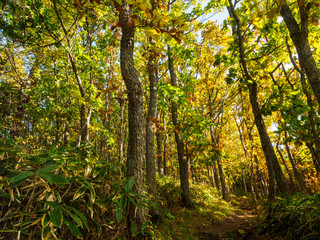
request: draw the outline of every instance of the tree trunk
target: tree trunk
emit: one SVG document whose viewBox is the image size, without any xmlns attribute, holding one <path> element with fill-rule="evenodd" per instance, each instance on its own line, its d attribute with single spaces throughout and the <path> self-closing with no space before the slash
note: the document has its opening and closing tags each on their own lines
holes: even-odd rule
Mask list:
<svg viewBox="0 0 320 240">
<path fill-rule="evenodd" d="M 184 148 L 184 144 L 179 122 L 178 115 L 178 107 L 177 103 L 172 99 L 171 103 L 171 107 L 172 121 L 175 128 L 174 135 L 175 133 L 175 138 L 177 146 L 178 158 L 179 163 L 180 179 L 181 195 L 182 201 L 182 205 L 187 208 L 193 208 L 194 206 L 191 197 L 189 186 L 189 165 L 185 155 Z M 168 61 L 169 69 L 171 80 L 171 85 L 175 87 L 177 86 L 177 79 L 174 67 L 173 57 L 172 57 L 170 48 L 168 45 Z"/>
<path fill-rule="evenodd" d="M 286 183 L 285 179 L 272 145 L 268 134 L 265 125 L 264 121 L 262 117 L 258 101 L 257 88 L 257 84 L 250 74 L 248 69 L 245 57 L 245 53 L 242 34 L 241 24 L 239 19 L 235 12 L 235 10 L 231 0 L 229 0 L 230 7 L 228 9 L 230 16 L 235 19 L 236 23 L 236 32 L 233 34 L 236 34 L 238 38 L 238 42 L 240 57 L 240 63 L 242 67 L 244 77 L 245 77 L 248 83 L 250 101 L 252 109 L 254 115 L 255 123 L 259 133 L 261 145 L 263 149 L 267 164 L 269 173 L 270 183 L 272 185 L 275 177 L 278 188 L 281 193 L 285 193 L 290 194 L 290 189 Z M 269 194 L 273 192 L 274 187 L 270 186 Z M 270 197 L 270 199 L 273 199 L 275 195 Z"/>
<path fill-rule="evenodd" d="M 293 179 L 292 174 L 290 170 L 287 165 L 287 164 L 279 147 L 279 143 L 277 143 L 276 146 L 276 148 L 280 156 L 280 160 L 281 159 L 284 166 L 288 174 L 290 182 L 290 189 L 293 191 L 298 191 L 296 190 L 300 191 L 299 186 L 298 188 L 298 184 L 296 184 L 295 185 L 295 181 Z M 296 183 L 297 183 L 297 179 L 296 179 Z"/>
<path fill-rule="evenodd" d="M 219 175 L 216 164 L 216 161 L 214 161 L 212 165 L 212 169 L 214 178 L 215 184 L 219 192 L 221 191 L 221 189 Z"/>
<path fill-rule="evenodd" d="M 303 0 L 301 4 L 299 0 L 299 11 L 301 20 L 300 27 L 293 15 L 288 5 L 285 2 L 281 7 L 280 12 L 285 22 L 290 33 L 290 36 L 294 44 L 298 54 L 299 61 L 301 66 L 304 70 L 308 78 L 310 84 L 320 106 L 320 72 L 316 62 L 315 61 L 312 54 L 308 39 L 308 11 Z"/>
<path fill-rule="evenodd" d="M 119 14 L 119 25 L 121 26 L 122 32 L 120 54 L 120 59 L 121 73 L 127 89 L 129 102 L 128 107 L 129 141 L 128 139 L 127 158 L 127 177 L 128 179 L 133 176 L 135 180 L 133 191 L 139 194 L 145 194 L 144 181 L 143 165 L 145 162 L 145 120 L 143 110 L 143 89 L 138 76 L 137 71 L 134 66 L 134 60 L 133 56 L 134 52 L 134 42 L 135 28 L 134 23 L 132 20 L 132 7 L 125 1 L 123 1 L 122 10 Z M 135 222 L 140 230 L 140 227 L 147 221 L 147 212 L 145 207 L 140 206 L 136 208 L 132 203 L 129 203 L 128 224 L 128 230 L 131 231 L 131 223 Z"/>
<path fill-rule="evenodd" d="M 296 160 L 292 154 L 290 149 L 289 144 L 288 142 L 285 142 L 285 146 L 293 171 L 296 181 L 299 191 L 302 192 L 305 190 L 305 182 L 304 178 L 302 174 L 298 169 L 298 167 L 296 161 Z M 285 138 L 287 137 L 287 133 L 285 130 Z"/>
<path fill-rule="evenodd" d="M 163 146 L 161 145 L 163 145 L 162 140 L 163 142 L 163 136 L 159 129 L 158 129 L 156 133 L 157 147 L 157 155 L 158 171 L 158 175 L 160 175 L 160 176 L 164 174 L 164 171 L 162 157 L 162 150 Z"/>
<path fill-rule="evenodd" d="M 220 181 L 221 181 L 222 195 L 224 200 L 228 201 L 229 199 L 228 191 L 227 188 L 226 184 L 225 177 L 223 169 L 220 158 L 220 156 L 217 156 L 217 163 L 219 171 Z"/>
<path fill-rule="evenodd" d="M 258 177 L 259 181 L 261 185 L 261 189 L 262 195 L 263 197 L 267 197 L 268 191 L 267 185 L 263 175 L 264 175 L 261 170 L 259 166 L 259 162 L 257 157 L 258 156 L 254 155 L 254 159 L 256 164 L 256 173 Z"/>
<path fill-rule="evenodd" d="M 248 194 L 248 193 L 246 181 L 245 176 L 243 172 L 243 169 L 241 175 L 242 176 L 242 180 L 245 193 L 246 197 Z"/>
<path fill-rule="evenodd" d="M 211 174 L 212 172 L 211 168 L 210 170 L 210 165 L 207 165 L 207 172 L 209 181 L 214 189 L 216 186 L 215 184 L 213 175 Z"/>
<path fill-rule="evenodd" d="M 154 44 L 152 37 L 150 37 L 149 40 L 150 47 L 149 52 L 149 57 L 147 66 L 147 70 L 149 79 L 150 93 L 147 121 L 146 128 L 146 164 L 147 176 L 146 178 L 148 186 L 148 190 L 151 195 L 155 198 L 156 194 L 156 164 L 155 143 L 154 122 L 156 118 L 157 110 L 157 81 L 155 71 L 155 63 L 156 59 L 155 57 L 153 48 Z"/>
</svg>

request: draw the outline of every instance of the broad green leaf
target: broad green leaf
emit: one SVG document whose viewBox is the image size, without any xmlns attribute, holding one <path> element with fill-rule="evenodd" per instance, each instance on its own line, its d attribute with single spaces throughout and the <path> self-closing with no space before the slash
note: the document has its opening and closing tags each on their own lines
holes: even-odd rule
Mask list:
<svg viewBox="0 0 320 240">
<path fill-rule="evenodd" d="M 73 200 L 75 200 L 84 194 L 85 192 L 88 188 L 88 186 L 86 185 L 82 185 L 76 192 L 74 195 Z"/>
<path fill-rule="evenodd" d="M 62 176 L 49 173 L 43 173 L 41 172 L 36 174 L 39 174 L 37 175 L 44 179 L 48 181 L 49 183 L 54 184 L 66 184 L 70 182 L 65 178 Z"/>
<path fill-rule="evenodd" d="M 49 165 L 45 167 L 37 170 L 36 172 L 37 174 L 40 173 L 45 173 L 53 171 L 58 169 L 60 167 L 57 165 Z"/>
<path fill-rule="evenodd" d="M 96 194 L 92 184 L 90 182 L 86 182 L 89 190 L 90 192 L 90 198 L 93 204 L 95 202 Z"/>
<path fill-rule="evenodd" d="M 138 231 L 136 222 L 133 222 L 132 225 L 132 232 L 134 235 L 135 237 L 137 235 Z"/>
<path fill-rule="evenodd" d="M 65 222 L 72 234 L 79 239 L 83 239 L 83 236 L 81 232 L 76 225 L 76 224 L 73 223 L 66 219 L 65 218 Z"/>
<path fill-rule="evenodd" d="M 134 184 L 135 180 L 133 176 L 132 177 L 131 176 L 125 185 L 125 191 L 128 192 L 131 190 Z"/>
<path fill-rule="evenodd" d="M 78 225 L 79 226 L 83 227 L 81 219 L 76 215 L 70 212 L 67 213 L 72 217 L 72 218 Z"/>
<path fill-rule="evenodd" d="M 18 181 L 27 179 L 29 177 L 35 174 L 34 173 L 34 172 L 29 171 L 27 172 L 23 172 L 15 176 L 8 181 L 11 183 L 18 182 Z"/>
<path fill-rule="evenodd" d="M 116 219 L 118 223 L 121 221 L 122 217 L 122 209 L 119 207 L 117 207 L 116 210 Z"/>
<path fill-rule="evenodd" d="M 120 199 L 120 208 L 123 209 L 125 205 L 126 201 L 126 196 L 127 195 L 123 194 Z"/>
<path fill-rule="evenodd" d="M 81 219 L 85 227 L 89 230 L 88 223 L 86 218 L 84 214 L 83 214 L 75 208 L 74 207 L 70 207 L 69 205 L 69 208 L 75 212 Z"/>
<path fill-rule="evenodd" d="M 53 223 L 54 226 L 59 227 L 61 226 L 63 219 L 62 211 L 59 209 L 53 209 L 49 211 L 49 215 L 52 223 Z"/>
<path fill-rule="evenodd" d="M 50 218 L 48 214 L 44 214 L 41 221 L 42 226 L 45 227 L 49 224 L 50 220 Z"/>
<path fill-rule="evenodd" d="M 137 208 L 138 206 L 135 200 L 129 195 L 127 195 L 127 196 L 131 203 L 132 202 Z"/>
<path fill-rule="evenodd" d="M 142 225 L 141 230 L 141 231 L 143 234 L 148 225 L 148 221 L 147 221 Z"/>
</svg>

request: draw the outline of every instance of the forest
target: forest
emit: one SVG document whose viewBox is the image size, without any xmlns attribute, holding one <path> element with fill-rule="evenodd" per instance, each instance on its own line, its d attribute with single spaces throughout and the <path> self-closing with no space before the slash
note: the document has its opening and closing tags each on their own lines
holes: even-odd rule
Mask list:
<svg viewBox="0 0 320 240">
<path fill-rule="evenodd" d="M 165 239 L 201 240 L 212 239 L 320 239 L 320 0 L 42 0 L 0 0 L 0 239 L 64 239 Z"/>
</svg>

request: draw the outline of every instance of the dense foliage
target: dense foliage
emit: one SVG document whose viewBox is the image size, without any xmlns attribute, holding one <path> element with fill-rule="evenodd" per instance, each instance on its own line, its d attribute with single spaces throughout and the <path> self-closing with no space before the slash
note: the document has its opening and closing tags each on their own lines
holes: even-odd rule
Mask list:
<svg viewBox="0 0 320 240">
<path fill-rule="evenodd" d="M 214 211 L 213 207 L 219 201 L 232 201 L 234 195 L 249 196 L 255 205 L 264 200 L 275 202 L 270 211 L 269 227 L 276 221 L 285 238 L 319 237 L 313 234 L 318 224 L 312 220 L 309 209 L 315 207 L 320 189 L 320 71 L 319 12 L 320 4 L 319 0 L 220 0 L 201 1 L 189 0 L 157 1 L 126 0 L 0 0 L 0 188 L 1 192 L 0 237 L 24 239 L 94 239 L 163 237 L 163 233 L 152 228 L 159 219 L 171 220 L 169 208 L 180 204 L 192 213 L 205 207 Z M 281 224 L 292 220 L 292 226 L 303 225 L 296 231 Z M 318 210 L 314 210 L 314 219 L 318 219 Z M 283 193 L 285 198 L 275 198 Z"/>
</svg>

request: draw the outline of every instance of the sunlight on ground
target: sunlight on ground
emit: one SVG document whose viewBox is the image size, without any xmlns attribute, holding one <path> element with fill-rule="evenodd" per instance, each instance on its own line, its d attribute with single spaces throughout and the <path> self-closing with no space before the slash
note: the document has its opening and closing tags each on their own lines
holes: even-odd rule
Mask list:
<svg viewBox="0 0 320 240">
<path fill-rule="evenodd" d="M 194 240 L 198 239 L 198 232 L 201 227 L 209 225 L 210 226 L 222 221 L 226 219 L 226 217 L 232 215 L 238 210 L 232 203 L 236 203 L 235 199 L 230 203 L 222 200 L 215 189 L 201 184 L 191 184 L 191 189 L 196 208 L 190 210 L 181 207 L 179 203 L 180 190 L 179 185 L 170 180 L 162 180 L 160 182 L 159 192 L 161 196 L 161 200 L 164 205 L 164 209 L 168 209 L 164 214 L 162 222 L 154 226 L 154 239 L 161 239 L 165 240 L 170 239 L 175 239 Z"/>
</svg>

